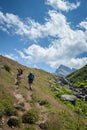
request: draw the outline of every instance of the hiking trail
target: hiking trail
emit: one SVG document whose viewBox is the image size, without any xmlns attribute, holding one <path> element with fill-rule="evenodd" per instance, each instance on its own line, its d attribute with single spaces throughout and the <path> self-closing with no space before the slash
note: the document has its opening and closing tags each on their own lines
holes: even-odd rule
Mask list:
<svg viewBox="0 0 87 130">
<path fill-rule="evenodd" d="M 21 94 L 20 90 L 18 85 L 14 85 L 15 89 L 13 93 L 14 97 L 18 100 L 17 101 L 14 105 L 15 106 L 22 104 L 24 104 L 24 111 L 26 111 L 30 109 L 31 109 L 31 105 L 30 104 L 31 100 L 32 92 L 29 91 L 25 94 L 27 94 L 27 101 L 25 98 L 23 95 L 24 94 Z M 18 110 L 20 111 L 18 112 L 22 115 L 23 115 L 23 111 Z"/>
<path fill-rule="evenodd" d="M 14 85 L 14 90 L 13 94 L 14 96 L 17 100 L 16 104 L 15 102 L 14 105 L 16 107 L 20 106 L 19 107 L 21 106 L 19 105 L 23 103 L 24 104 L 23 109 L 25 110 L 23 111 L 24 110 L 19 109 L 18 108 L 18 113 L 21 117 L 24 113 L 24 112 L 25 111 L 31 110 L 29 109 L 32 109 L 32 102 L 31 104 L 32 100 L 33 90 L 28 90 L 27 86 L 25 89 L 27 89 L 26 95 L 28 96 L 26 96 L 27 98 L 26 100 L 24 96 L 20 91 L 20 86 L 16 85 Z M 38 109 L 39 111 L 39 119 L 36 123 L 35 125 L 36 125 L 37 130 L 41 130 L 42 129 L 38 126 L 42 123 L 45 123 L 47 120 L 48 116 L 48 112 L 47 108 L 43 105 L 40 105 L 39 102 L 35 102 L 34 105 L 34 107 Z"/>
</svg>

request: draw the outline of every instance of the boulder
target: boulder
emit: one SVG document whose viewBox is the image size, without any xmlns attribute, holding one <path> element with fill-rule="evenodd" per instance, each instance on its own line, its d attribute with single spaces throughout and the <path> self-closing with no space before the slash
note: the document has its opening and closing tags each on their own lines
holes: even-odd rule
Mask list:
<svg viewBox="0 0 87 130">
<path fill-rule="evenodd" d="M 78 98 L 74 95 L 64 94 L 62 96 L 61 94 L 61 99 L 68 101 L 74 101 Z"/>
</svg>

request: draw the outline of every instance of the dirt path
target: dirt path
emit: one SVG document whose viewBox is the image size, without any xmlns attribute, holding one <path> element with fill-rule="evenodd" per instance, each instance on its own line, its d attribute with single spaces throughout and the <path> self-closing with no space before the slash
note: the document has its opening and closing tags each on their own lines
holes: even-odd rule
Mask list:
<svg viewBox="0 0 87 130">
<path fill-rule="evenodd" d="M 22 116 L 24 112 L 25 111 L 29 110 L 32 108 L 31 102 L 32 100 L 33 89 L 32 91 L 28 90 L 27 93 L 27 101 L 25 98 L 20 92 L 19 86 L 15 85 L 14 84 L 15 89 L 13 93 L 14 97 L 17 99 L 17 103 L 16 101 L 15 106 L 20 105 L 18 104 L 24 103 L 24 111 L 23 110 L 22 112 L 20 108 L 18 111 L 18 113 L 21 117 Z M 47 121 L 48 115 L 48 111 L 46 107 L 42 105 L 40 105 L 37 101 L 35 104 L 35 109 L 36 107 L 39 111 L 39 119 L 37 123 L 36 124 L 36 130 L 41 130 L 39 126 L 41 123 L 45 123 Z"/>
<path fill-rule="evenodd" d="M 28 110 L 31 109 L 31 105 L 30 104 L 32 92 L 28 92 L 27 95 L 28 99 L 27 97 L 28 100 L 26 100 L 24 96 L 20 93 L 19 87 L 17 85 L 13 86 L 15 87 L 15 89 L 13 93 L 14 97 L 18 100 L 17 101 L 14 105 L 16 107 L 21 105 L 19 104 L 23 104 L 23 106 L 22 106 L 25 112 L 26 111 Z M 19 110 L 19 114 L 22 115 L 23 115 L 23 110 L 22 112 L 20 108 Z"/>
<path fill-rule="evenodd" d="M 40 111 L 39 119 L 38 124 L 43 123 L 45 123 L 47 121 L 48 115 L 48 111 L 46 107 L 42 105 L 41 106 L 38 102 L 37 105 L 36 103 L 37 107 Z"/>
</svg>

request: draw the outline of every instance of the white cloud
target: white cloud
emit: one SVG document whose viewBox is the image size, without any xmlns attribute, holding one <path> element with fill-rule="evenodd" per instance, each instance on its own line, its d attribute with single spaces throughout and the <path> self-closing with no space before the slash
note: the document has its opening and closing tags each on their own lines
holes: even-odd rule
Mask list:
<svg viewBox="0 0 87 130">
<path fill-rule="evenodd" d="M 7 55 L 9 54 L 5 54 L 4 56 L 13 60 L 16 60 L 18 58 L 16 57 L 12 54 Z"/>
<path fill-rule="evenodd" d="M 68 38 L 66 40 L 65 38 L 60 40 L 56 40 L 52 42 L 54 43 L 47 48 L 44 48 L 38 45 L 36 45 L 34 44 L 25 49 L 20 53 L 24 53 L 22 54 L 25 55 L 25 59 L 28 59 L 28 57 L 30 58 L 29 61 L 33 63 L 32 64 L 40 63 L 44 64 L 43 63 L 49 64 L 51 67 L 56 68 L 61 64 L 67 65 L 68 66 L 72 68 L 73 67 L 80 68 L 81 66 L 86 64 L 87 62 L 86 58 L 82 57 L 84 58 L 78 59 L 80 58 L 74 58 L 78 55 L 83 52 L 87 51 L 87 44 L 84 38 L 81 42 L 80 39 L 80 37 L 83 37 L 83 33 L 82 35 L 78 35 L 80 34 L 80 31 L 76 31 L 73 35 L 73 39 L 72 40 Z"/>
<path fill-rule="evenodd" d="M 24 36 L 32 40 L 36 40 L 40 38 L 51 37 L 53 38 L 48 47 L 44 48 L 39 45 L 32 44 L 32 45 L 27 48 L 25 48 L 21 51 L 22 50 L 15 50 L 18 52 L 22 59 L 26 60 L 35 65 L 40 63 L 44 64 L 48 64 L 52 67 L 55 68 L 62 64 L 66 65 L 70 67 L 74 67 L 78 68 L 87 63 L 87 58 L 76 58 L 80 53 L 87 52 L 87 22 L 86 20 L 81 22 L 79 25 L 80 28 L 73 30 L 71 27 L 71 25 L 68 21 L 67 23 L 67 18 L 62 14 L 54 10 L 49 10 L 48 14 L 49 16 L 49 18 L 47 18 L 44 24 L 41 24 L 32 20 L 29 18 L 27 18 L 25 22 L 20 18 L 16 15 L 7 13 L 8 14 L 2 14 L 4 13 L 0 12 L 0 23 L 2 28 L 0 29 L 6 29 L 7 32 L 10 32 L 9 31 L 17 35 Z M 55 6 L 53 5 L 57 6 L 54 8 L 59 8 L 59 9 L 67 11 L 70 10 L 77 8 L 79 5 L 79 3 L 75 4 L 74 3 L 70 4 L 69 2 L 61 0 L 58 1 L 54 0 L 55 1 L 49 0 L 51 1 L 48 0 L 49 4 Z M 58 6 L 57 3 L 57 2 L 59 2 Z M 55 38 L 56 36 L 56 40 L 54 40 Z"/>
<path fill-rule="evenodd" d="M 87 64 L 87 57 L 82 57 L 84 58 L 73 58 L 72 57 L 71 62 L 75 68 L 79 68 Z"/>
<path fill-rule="evenodd" d="M 0 27 L 0 29 L 4 30 L 5 28 L 8 32 L 22 36 L 25 36 L 30 39 L 36 38 L 40 36 L 41 35 L 39 30 L 40 26 L 40 24 L 35 22 L 35 21 L 28 18 L 28 20 L 26 20 L 26 23 L 16 15 L 8 13 L 4 14 L 1 12 L 0 13 L 0 23 L 2 27 L 1 29 Z"/>
<path fill-rule="evenodd" d="M 20 57 L 21 55 L 21 58 L 26 60 L 31 61 L 32 57 L 31 56 L 27 56 L 24 54 L 25 53 L 19 50 L 15 49 L 16 52 L 19 53 Z"/>
<path fill-rule="evenodd" d="M 9 30 L 8 32 L 7 29 L 2 26 L 0 26 L 0 30 L 2 30 L 2 31 L 7 33 L 8 34 L 9 34 Z"/>
<path fill-rule="evenodd" d="M 55 68 L 62 64 L 66 65 L 72 68 L 73 67 L 74 67 L 78 68 L 87 63 L 87 61 L 84 57 L 80 59 L 75 57 L 81 53 L 86 52 L 87 52 L 87 38 L 86 31 L 80 30 L 82 29 L 74 30 L 70 27 L 70 25 L 67 21 L 64 15 L 61 14 L 54 11 L 51 11 L 49 12 L 50 18 L 42 27 L 42 31 L 45 37 L 46 35 L 55 37 L 56 35 L 56 40 L 53 40 L 49 47 L 45 48 L 41 47 L 40 45 L 36 45 L 34 44 L 23 50 L 22 54 L 26 54 L 25 57 L 27 58 L 29 55 L 30 60 L 32 63 L 33 64 L 40 63 L 44 63 L 48 64 L 52 67 Z M 62 22 L 62 27 L 61 25 Z M 27 54 L 28 56 L 26 56 Z"/>
<path fill-rule="evenodd" d="M 4 19 L 1 18 L 1 21 L 2 19 L 5 24 L 6 22 L 6 26 L 8 29 L 11 28 L 15 29 L 15 32 L 16 34 L 19 30 L 20 34 L 19 32 L 20 35 L 25 34 L 29 33 L 27 32 L 29 28 L 30 30 L 30 26 L 27 26 L 27 24 L 23 22 L 21 18 L 16 15 L 9 13 L 5 13 L 7 14 L 3 14 Z M 15 28 L 15 27 L 16 27 L 17 28 Z"/>
<path fill-rule="evenodd" d="M 79 24 L 79 27 L 86 29 L 87 32 L 87 18 Z"/>
<path fill-rule="evenodd" d="M 49 10 L 48 15 L 49 13 L 49 19 L 46 19 L 46 22 L 43 24 L 42 25 L 29 18 L 24 23 L 17 15 L 11 14 L 2 14 L 4 13 L 0 12 L 0 23 L 2 28 L 0 29 L 5 30 L 8 32 L 12 32 L 11 33 L 26 37 L 26 38 L 34 40 L 39 38 L 43 38 L 49 36 L 62 38 L 67 37 L 72 37 L 72 31 L 74 31 L 70 29 L 70 26 L 66 19 L 66 18 L 63 14 L 59 13 L 58 12 L 53 10 Z"/>
<path fill-rule="evenodd" d="M 59 13 L 55 11 L 49 11 L 48 13 L 50 17 L 50 19 L 48 19 L 44 25 L 42 27 L 42 31 L 44 35 L 52 36 L 56 37 L 55 36 L 59 37 L 57 36 L 61 37 L 59 38 L 65 37 L 66 33 L 66 31 L 65 30 L 69 28 L 69 26 L 67 22 L 66 21 L 66 17 L 60 13 Z"/>
<path fill-rule="evenodd" d="M 51 5 L 54 9 L 58 10 L 67 11 L 75 9 L 79 7 L 80 6 L 80 2 L 75 3 L 71 3 L 67 0 L 47 0 L 47 4 Z"/>
<path fill-rule="evenodd" d="M 11 14 L 2 14 L 4 13 L 0 12 L 0 23 L 2 27 L 1 29 L 3 30 L 3 29 L 7 31 L 7 32 L 11 32 L 11 33 L 26 37 L 26 38 L 34 40 L 38 38 L 40 38 L 50 36 L 54 37 L 56 36 L 61 38 L 64 37 L 65 37 L 70 34 L 66 33 L 66 29 L 68 31 L 70 30 L 69 25 L 69 23 L 67 23 L 66 18 L 63 14 L 59 13 L 56 11 L 50 11 L 50 9 L 48 13 L 49 15 L 49 19 L 46 19 L 46 22 L 43 24 L 42 25 L 36 22 L 35 21 L 28 18 L 26 22 L 23 22 L 17 15 Z"/>
</svg>

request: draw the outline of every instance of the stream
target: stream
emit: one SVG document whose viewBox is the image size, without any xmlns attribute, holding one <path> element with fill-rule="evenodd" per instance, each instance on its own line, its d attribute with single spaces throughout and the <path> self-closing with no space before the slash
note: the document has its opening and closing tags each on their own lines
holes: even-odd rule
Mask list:
<svg viewBox="0 0 87 130">
<path fill-rule="evenodd" d="M 67 79 L 62 77 L 61 79 L 56 81 L 56 83 L 57 83 L 65 87 L 66 87 L 67 84 L 71 90 L 76 92 L 75 96 L 78 98 L 83 98 L 86 102 L 87 100 L 87 88 L 83 88 L 85 87 L 83 86 L 78 87 L 73 85 L 73 83 L 69 82 Z"/>
</svg>

